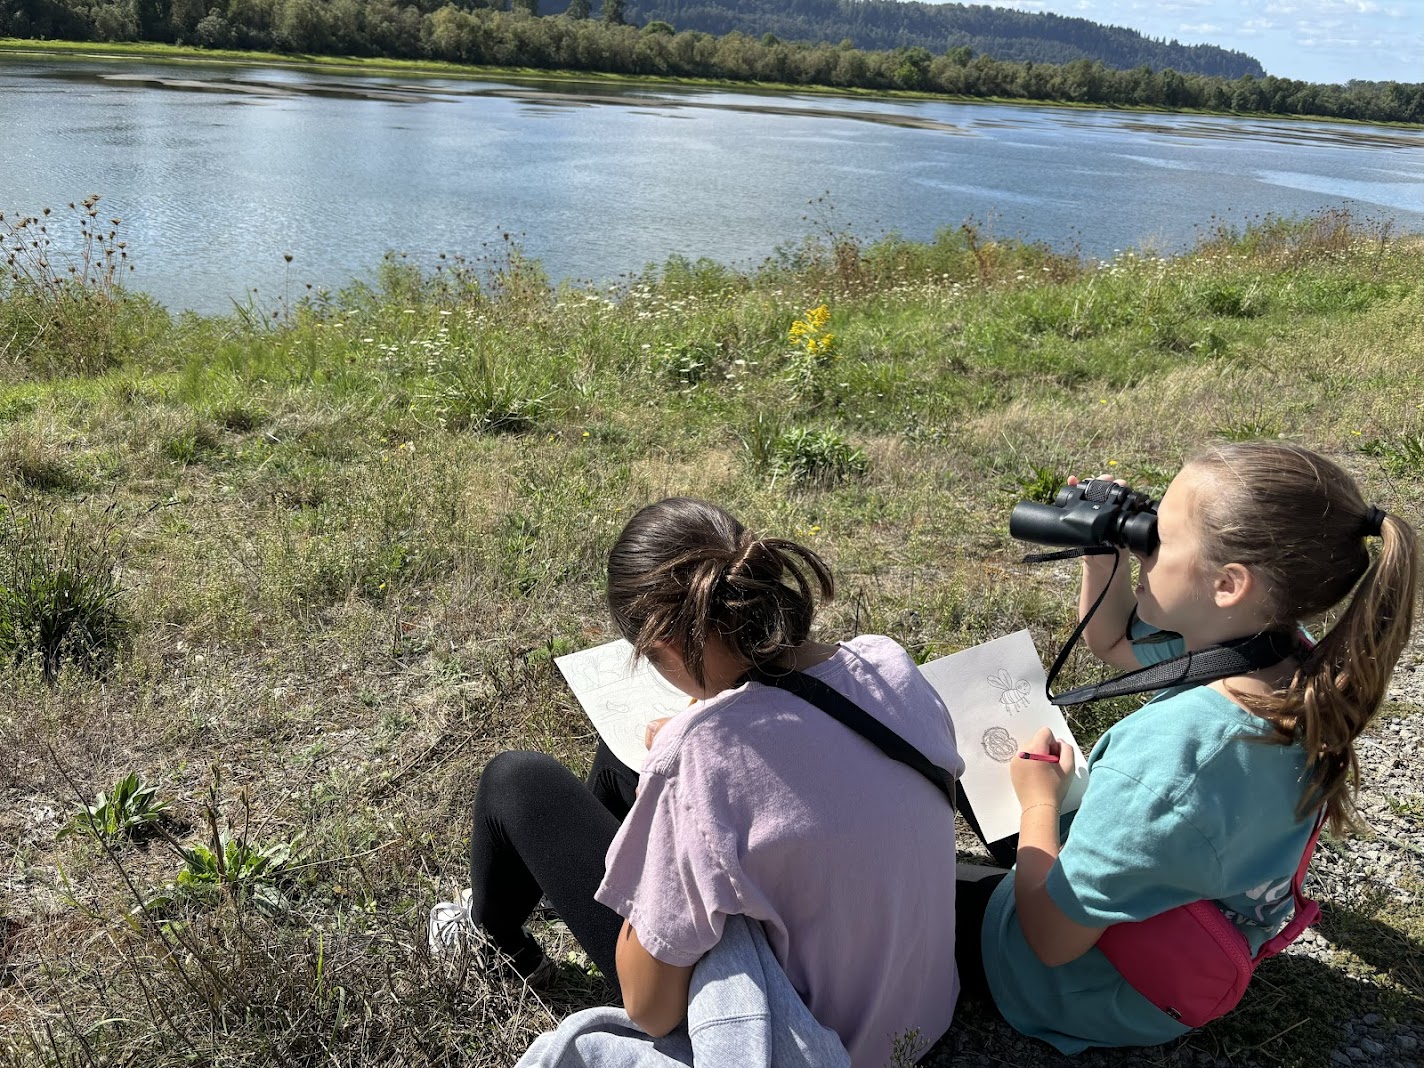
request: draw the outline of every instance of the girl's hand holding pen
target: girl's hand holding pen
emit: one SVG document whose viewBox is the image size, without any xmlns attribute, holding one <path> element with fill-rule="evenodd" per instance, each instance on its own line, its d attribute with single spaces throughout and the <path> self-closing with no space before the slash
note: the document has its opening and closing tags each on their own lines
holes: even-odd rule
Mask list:
<svg viewBox="0 0 1424 1068">
<path fill-rule="evenodd" d="M 1010 777 L 1021 805 L 1025 809 L 1034 804 L 1058 804 L 1066 792 L 1074 772 L 1075 754 L 1071 746 L 1055 738 L 1049 728 L 1045 727 L 1035 733 L 1018 757 L 1010 761 Z"/>
<path fill-rule="evenodd" d="M 645 747 L 651 750 L 654 739 L 663 726 L 672 718 L 670 717 L 663 717 L 650 721 L 645 727 L 645 736 L 644 734 Z"/>
<path fill-rule="evenodd" d="M 646 723 L 644 737 L 645 748 L 651 750 L 654 739 L 658 733 L 673 717 L 665 716 Z M 691 707 L 697 703 L 697 699 L 693 698 L 688 701 L 687 707 Z"/>
</svg>

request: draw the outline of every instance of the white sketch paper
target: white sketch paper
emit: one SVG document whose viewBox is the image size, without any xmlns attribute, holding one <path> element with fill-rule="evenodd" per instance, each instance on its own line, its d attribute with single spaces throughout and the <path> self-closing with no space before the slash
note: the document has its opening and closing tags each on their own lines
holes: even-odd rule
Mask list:
<svg viewBox="0 0 1424 1068">
<path fill-rule="evenodd" d="M 1049 703 L 1045 694 L 1046 675 L 1028 631 L 1023 630 L 922 665 L 920 670 L 946 703 L 966 767 L 961 782 L 985 837 L 992 843 L 1019 831 L 1020 809 L 1009 776 L 1009 763 L 1038 729 L 1046 726 L 1072 746 L 1075 756 L 1075 776 L 1061 810 L 1076 810 L 1087 784 L 1086 760 L 1059 709 Z"/>
<path fill-rule="evenodd" d="M 1009 777 L 1008 766 L 1031 736 L 1044 725 L 1075 750 L 1075 779 L 1064 801 L 1063 812 L 1076 809 L 1087 783 L 1086 760 L 1060 711 L 1045 699 L 1046 675 L 1028 631 L 1021 631 L 922 665 L 921 671 L 947 705 L 966 767 L 961 782 L 984 834 L 991 843 L 1018 832 L 1020 810 Z M 651 720 L 677 714 L 688 706 L 689 698 L 666 681 L 644 660 L 634 665 L 630 643 L 619 640 L 559 657 L 555 661 L 579 703 L 613 754 L 634 770 L 639 770 L 647 752 L 644 742 L 645 728 Z"/>
<path fill-rule="evenodd" d="M 688 706 L 689 698 L 666 681 L 644 659 L 634 665 L 631 645 L 622 639 L 556 658 L 555 662 L 582 707 L 612 753 L 634 770 L 639 770 L 647 753 L 644 743 L 645 729 L 650 721 L 675 714 Z"/>
</svg>

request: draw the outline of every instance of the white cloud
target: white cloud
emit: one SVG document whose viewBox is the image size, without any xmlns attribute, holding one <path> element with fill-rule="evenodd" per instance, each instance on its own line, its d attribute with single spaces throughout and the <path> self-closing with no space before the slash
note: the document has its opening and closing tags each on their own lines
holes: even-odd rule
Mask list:
<svg viewBox="0 0 1424 1068">
<path fill-rule="evenodd" d="M 1306 14 L 1316 18 L 1333 15 L 1368 15 L 1384 13 L 1385 9 L 1374 0 L 1296 0 L 1296 2 L 1271 2 L 1266 5 L 1265 10 L 1267 14 Z"/>
<path fill-rule="evenodd" d="M 1302 37 L 1295 39 L 1298 45 L 1305 48 L 1313 48 L 1358 51 L 1363 49 L 1372 51 L 1384 47 L 1385 43 L 1381 38 L 1367 39 L 1356 37 L 1330 36 L 1320 36 L 1318 37 Z"/>
<path fill-rule="evenodd" d="M 1220 33 L 1222 28 L 1216 24 L 1205 23 L 1187 24 L 1186 23 L 1178 25 L 1178 32 L 1183 34 L 1206 35 Z"/>
</svg>

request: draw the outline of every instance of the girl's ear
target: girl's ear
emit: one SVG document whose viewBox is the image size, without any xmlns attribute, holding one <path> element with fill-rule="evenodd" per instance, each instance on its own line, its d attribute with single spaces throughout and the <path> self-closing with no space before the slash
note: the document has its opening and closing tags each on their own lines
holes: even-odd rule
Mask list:
<svg viewBox="0 0 1424 1068">
<path fill-rule="evenodd" d="M 1213 595 L 1215 604 L 1221 608 L 1233 608 L 1242 605 L 1257 588 L 1255 577 L 1248 567 L 1239 563 L 1231 563 L 1223 566 L 1217 573 L 1213 583 Z"/>
</svg>

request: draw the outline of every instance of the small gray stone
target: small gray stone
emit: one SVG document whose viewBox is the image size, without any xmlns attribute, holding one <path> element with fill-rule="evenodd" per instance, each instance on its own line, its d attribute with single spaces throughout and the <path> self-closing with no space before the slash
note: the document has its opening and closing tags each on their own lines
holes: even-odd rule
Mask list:
<svg viewBox="0 0 1424 1068">
<path fill-rule="evenodd" d="M 1360 1047 L 1356 1046 L 1351 1046 L 1346 1048 L 1345 1052 L 1348 1058 L 1352 1061 L 1363 1061 L 1366 1055 Z"/>
<path fill-rule="evenodd" d="M 1347 1065 L 1351 1063 L 1349 1057 L 1343 1052 L 1337 1049 L 1330 1053 L 1330 1060 L 1336 1064 Z"/>
<path fill-rule="evenodd" d="M 1361 1039 L 1360 1046 L 1363 1051 L 1373 1056 L 1377 1056 L 1384 1052 L 1385 1048 L 1381 1043 L 1372 1038 L 1366 1037 Z"/>
<path fill-rule="evenodd" d="M 1373 1012 L 1365 1014 L 1362 1018 L 1362 1021 L 1365 1025 L 1373 1027 L 1379 1024 L 1382 1018 L 1380 1014 Z"/>
<path fill-rule="evenodd" d="M 1414 1036 L 1407 1034 L 1401 1034 L 1396 1037 L 1396 1043 L 1400 1049 L 1408 1051 L 1415 1051 L 1418 1047 L 1418 1041 Z"/>
</svg>

